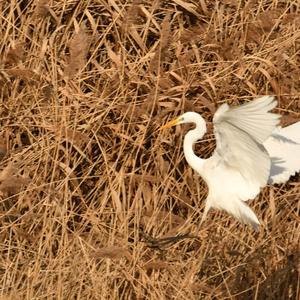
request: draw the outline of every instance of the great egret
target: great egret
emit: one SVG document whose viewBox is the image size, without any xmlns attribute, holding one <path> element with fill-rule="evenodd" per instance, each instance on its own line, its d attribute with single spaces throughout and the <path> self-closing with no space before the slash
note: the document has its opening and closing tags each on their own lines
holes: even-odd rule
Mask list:
<svg viewBox="0 0 300 300">
<path fill-rule="evenodd" d="M 278 127 L 280 115 L 268 112 L 276 106 L 277 102 L 272 96 L 264 96 L 251 102 L 235 107 L 229 107 L 226 103 L 219 107 L 215 114 L 213 119 L 216 142 L 216 148 L 212 156 L 206 160 L 195 155 L 192 145 L 206 134 L 206 123 L 199 113 L 188 112 L 160 127 L 162 129 L 185 123 L 193 123 L 197 126 L 184 136 L 184 154 L 187 161 L 192 168 L 203 177 L 208 186 L 209 190 L 203 215 L 200 224 L 204 221 L 209 210 L 213 208 L 225 211 L 243 223 L 252 225 L 254 229 L 258 231 L 259 222 L 255 214 L 244 201 L 257 197 L 261 188 L 270 183 L 283 183 L 300 170 L 300 121 L 284 128 Z"/>
</svg>

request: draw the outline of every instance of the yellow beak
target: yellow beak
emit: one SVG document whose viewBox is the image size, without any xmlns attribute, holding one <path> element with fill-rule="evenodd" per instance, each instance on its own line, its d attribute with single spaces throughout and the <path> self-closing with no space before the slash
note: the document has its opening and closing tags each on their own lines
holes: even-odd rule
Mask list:
<svg viewBox="0 0 300 300">
<path fill-rule="evenodd" d="M 176 119 L 175 119 L 167 123 L 159 128 L 159 130 L 160 130 L 172 127 L 172 126 L 176 126 L 178 124 L 179 120 L 178 118 Z"/>
</svg>

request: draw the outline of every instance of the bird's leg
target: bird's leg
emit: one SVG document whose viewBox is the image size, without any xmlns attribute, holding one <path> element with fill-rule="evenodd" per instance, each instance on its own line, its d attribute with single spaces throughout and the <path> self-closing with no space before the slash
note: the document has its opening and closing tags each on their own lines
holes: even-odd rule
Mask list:
<svg viewBox="0 0 300 300">
<path fill-rule="evenodd" d="M 149 248 L 154 248 L 160 250 L 160 251 L 166 248 L 167 247 L 172 245 L 179 241 L 183 240 L 187 238 L 195 238 L 197 237 L 189 234 L 190 233 L 183 234 L 179 234 L 175 236 L 171 236 L 162 238 L 154 238 L 147 234 L 143 232 L 141 232 L 141 234 L 144 239 L 144 240 Z"/>
</svg>

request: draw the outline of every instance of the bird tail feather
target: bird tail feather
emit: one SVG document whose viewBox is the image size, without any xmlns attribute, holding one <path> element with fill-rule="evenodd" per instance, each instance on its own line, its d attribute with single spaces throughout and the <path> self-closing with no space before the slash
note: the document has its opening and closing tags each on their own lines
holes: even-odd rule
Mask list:
<svg viewBox="0 0 300 300">
<path fill-rule="evenodd" d="M 242 223 L 249 225 L 251 225 L 255 231 L 258 231 L 260 223 L 259 222 L 256 215 L 255 214 L 252 210 L 245 202 L 240 200 L 236 198 L 232 198 L 228 201 L 227 201 L 220 206 L 219 202 L 217 207 L 213 205 L 211 206 L 213 207 L 222 210 L 226 211 L 229 214 L 237 219 Z"/>
</svg>

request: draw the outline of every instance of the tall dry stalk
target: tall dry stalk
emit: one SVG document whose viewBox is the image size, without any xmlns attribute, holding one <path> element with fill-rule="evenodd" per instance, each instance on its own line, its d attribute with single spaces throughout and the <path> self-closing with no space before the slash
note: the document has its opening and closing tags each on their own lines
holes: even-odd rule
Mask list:
<svg viewBox="0 0 300 300">
<path fill-rule="evenodd" d="M 198 239 L 181 238 L 183 234 L 193 235 L 203 210 L 207 189 L 202 179 L 190 169 L 182 155 L 182 138 L 188 127 L 168 132 L 155 130 L 165 121 L 187 110 L 199 111 L 208 122 L 209 133 L 195 146 L 199 156 L 208 157 L 214 149 L 211 121 L 216 107 L 223 103 L 237 104 L 263 94 L 275 94 L 279 100 L 278 112 L 283 115 L 283 125 L 300 119 L 299 42 L 300 32 L 299 5 L 297 1 L 132 1 L 0 1 L 0 8 L 0 93 L 1 97 L 0 140 L 0 251 L 1 255 L 0 278 L 1 284 L 0 299 L 299 299 L 300 186 L 298 174 L 285 185 L 267 187 L 251 204 L 262 223 L 260 232 L 256 233 L 222 212 L 211 212 L 202 227 Z M 169 236 L 177 236 L 176 243 L 171 246 Z"/>
</svg>

